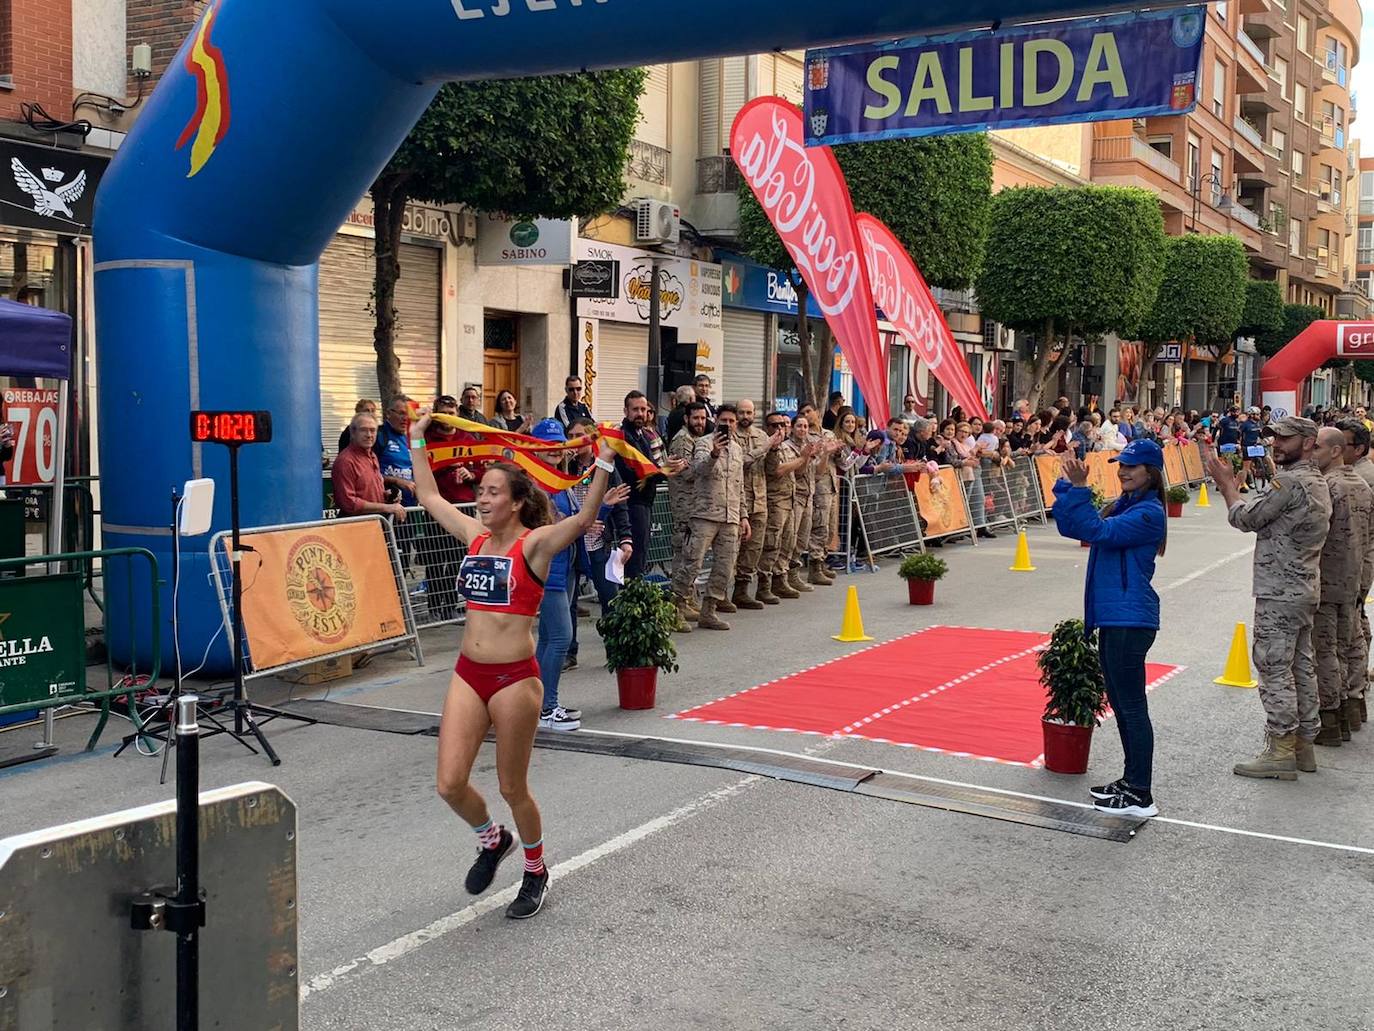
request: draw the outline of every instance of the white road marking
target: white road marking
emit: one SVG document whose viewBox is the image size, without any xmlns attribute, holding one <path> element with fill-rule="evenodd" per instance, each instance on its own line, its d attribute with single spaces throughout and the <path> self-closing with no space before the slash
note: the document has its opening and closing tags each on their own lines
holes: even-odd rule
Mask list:
<svg viewBox="0 0 1374 1031">
<path fill-rule="evenodd" d="M 335 987 L 364 970 L 393 962 L 513 901 L 518 892 L 518 885 L 512 885 L 464 908 L 374 949 L 327 972 L 316 975 L 302 984 L 299 995 L 302 1001 Z M 631 846 L 648 837 L 721 803 L 762 778 L 750 775 L 734 783 L 701 796 L 671 812 L 648 821 L 550 868 L 551 883 Z"/>
<path fill-rule="evenodd" d="M 1253 550 L 1252 546 L 1232 553 L 1177 580 L 1170 583 L 1161 588 L 1161 592 L 1176 589 L 1210 573 L 1239 558 L 1252 554 Z"/>
</svg>

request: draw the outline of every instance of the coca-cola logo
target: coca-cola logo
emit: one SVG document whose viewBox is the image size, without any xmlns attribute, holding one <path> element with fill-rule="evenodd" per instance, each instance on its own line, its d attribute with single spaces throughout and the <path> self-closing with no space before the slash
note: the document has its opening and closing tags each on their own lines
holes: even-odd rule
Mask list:
<svg viewBox="0 0 1374 1031">
<path fill-rule="evenodd" d="M 734 126 L 732 149 L 739 167 L 826 315 L 844 314 L 856 300 L 862 280 L 859 254 L 853 238 L 838 222 L 847 212 L 826 213 L 817 198 L 818 184 L 844 195 L 843 183 L 833 181 L 838 173 L 829 162 L 818 166 L 804 146 L 800 114 L 790 119 L 788 110 L 780 104 L 756 108 L 751 119 L 742 111 Z"/>
<path fill-rule="evenodd" d="M 944 358 L 944 351 L 939 334 L 939 317 L 928 297 L 920 297 L 912 290 L 905 289 L 898 257 L 867 225 L 860 225 L 860 231 L 864 244 L 871 286 L 877 306 L 893 324 L 904 341 L 925 363 L 932 372 L 940 368 Z"/>
</svg>

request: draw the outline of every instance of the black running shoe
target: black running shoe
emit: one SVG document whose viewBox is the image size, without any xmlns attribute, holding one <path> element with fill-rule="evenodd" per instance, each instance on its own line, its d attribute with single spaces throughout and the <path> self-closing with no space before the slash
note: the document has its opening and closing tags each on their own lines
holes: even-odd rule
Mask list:
<svg viewBox="0 0 1374 1031">
<path fill-rule="evenodd" d="M 1100 786 L 1095 786 L 1090 788 L 1090 794 L 1094 799 L 1101 800 L 1109 799 L 1120 793 L 1122 789 L 1126 787 L 1126 782 L 1121 778 L 1106 785 Z"/>
<path fill-rule="evenodd" d="M 540 910 L 547 895 L 549 876 L 547 868 L 543 874 L 535 874 L 525 871 L 521 888 L 516 898 L 506 910 L 507 917 L 513 919 L 527 919 L 536 915 Z"/>
<path fill-rule="evenodd" d="M 1094 803 L 1094 808 L 1098 811 L 1119 816 L 1147 818 L 1157 816 L 1158 810 L 1149 791 L 1123 786 L 1121 792 L 1109 798 L 1100 800 Z"/>
<path fill-rule="evenodd" d="M 465 887 L 468 893 L 475 895 L 481 894 L 490 886 L 501 862 L 514 849 L 515 841 L 514 836 L 502 826 L 500 841 L 496 847 L 489 849 L 479 849 L 477 857 L 466 876 Z"/>
</svg>

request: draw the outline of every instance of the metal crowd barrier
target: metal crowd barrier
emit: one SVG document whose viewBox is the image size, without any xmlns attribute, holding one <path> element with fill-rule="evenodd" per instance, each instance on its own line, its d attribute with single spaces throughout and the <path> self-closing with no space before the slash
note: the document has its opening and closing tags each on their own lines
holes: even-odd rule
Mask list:
<svg viewBox="0 0 1374 1031">
<path fill-rule="evenodd" d="M 118 548 L 0 560 L 0 604 L 7 616 L 43 620 L 38 638 L 20 632 L 17 619 L 0 631 L 0 714 L 44 710 L 80 703 L 98 703 L 100 718 L 85 747 L 92 750 L 106 726 L 114 699 L 125 699 L 136 732 L 142 728 L 134 697 L 151 686 L 160 674 L 160 579 L 155 555 L 142 548 Z M 85 574 L 61 571 L 65 565 L 85 569 L 96 560 L 103 564 L 114 561 L 146 563 L 146 573 L 140 576 L 129 570 L 122 598 L 109 598 L 109 579 L 102 580 L 106 626 L 105 688 L 91 691 L 87 677 L 84 612 Z M 135 657 L 127 670 L 117 671 L 110 654 L 127 646 L 130 654 L 137 654 L 131 643 L 140 638 L 134 621 L 140 612 L 148 614 L 151 662 L 146 670 L 141 670 Z M 51 575 L 5 578 L 6 570 L 20 571 L 29 566 L 48 566 Z M 146 591 L 146 601 L 136 605 L 137 597 Z"/>
<path fill-rule="evenodd" d="M 466 545 L 442 527 L 420 506 L 407 507 L 406 522 L 394 525 L 406 572 L 405 587 L 413 611 L 417 629 L 463 623 L 467 604 L 456 587 L 459 566 L 467 552 Z M 454 504 L 456 509 L 476 518 L 476 509 L 473 503 Z"/>
<path fill-rule="evenodd" d="M 870 560 L 878 554 L 924 549 L 919 517 L 912 492 L 903 475 L 851 473 L 840 480 L 839 503 L 839 538 L 843 545 L 848 569 L 858 561 Z"/>
<path fill-rule="evenodd" d="M 1020 530 L 1020 518 L 1013 504 L 1009 485 L 1000 460 L 982 461 L 974 480 L 965 485 L 971 515 L 976 503 L 981 505 L 982 522 L 979 524 L 975 516 L 974 523 L 991 529 L 1001 526 L 1009 526 Z"/>
<path fill-rule="evenodd" d="M 1042 525 L 1047 524 L 1047 516 L 1036 474 L 1034 462 L 1030 455 L 1014 457 L 1012 466 L 1002 468 L 1002 473 L 1006 482 L 1012 510 L 1019 521 L 1024 522 L 1036 520 Z"/>
</svg>

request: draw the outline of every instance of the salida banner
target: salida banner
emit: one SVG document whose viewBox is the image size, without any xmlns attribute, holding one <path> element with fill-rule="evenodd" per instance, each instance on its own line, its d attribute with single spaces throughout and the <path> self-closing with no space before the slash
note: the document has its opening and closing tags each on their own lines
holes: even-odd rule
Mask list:
<svg viewBox="0 0 1374 1031">
<path fill-rule="evenodd" d="M 1192 110 L 1197 100 L 1197 81 L 1207 9 L 1201 6 L 908 39 L 885 44 L 869 44 L 814 50 L 807 54 L 805 105 L 808 146 L 898 137 L 934 135 L 1036 125 L 1181 114 Z"/>
<path fill-rule="evenodd" d="M 253 669 L 261 670 L 335 654 L 405 636 L 406 624 L 392 566 L 391 555 L 380 520 L 373 519 L 241 535 L 251 549 L 244 574 L 248 583 L 243 596 L 244 627 Z M 259 566 L 252 569 L 254 555 Z"/>
<path fill-rule="evenodd" d="M 876 303 L 904 341 L 946 388 L 954 400 L 967 414 L 986 419 L 988 415 L 962 350 L 952 336 L 944 316 L 912 258 L 884 222 L 867 213 L 860 213 L 856 217 Z"/>
<path fill-rule="evenodd" d="M 776 97 L 760 97 L 746 104 L 735 118 L 731 133 L 731 155 L 787 249 L 831 329 L 871 411 L 888 413 L 887 366 L 878 334 L 871 289 L 846 180 L 829 148 L 805 148 L 801 111 Z"/>
</svg>

